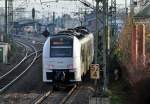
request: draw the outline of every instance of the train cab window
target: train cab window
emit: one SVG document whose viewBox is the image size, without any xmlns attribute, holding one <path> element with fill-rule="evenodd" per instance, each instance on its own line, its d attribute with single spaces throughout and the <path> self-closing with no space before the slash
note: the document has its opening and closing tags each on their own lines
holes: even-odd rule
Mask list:
<svg viewBox="0 0 150 104">
<path fill-rule="evenodd" d="M 57 47 L 59 46 L 55 46 L 51 47 L 51 49 L 50 54 L 51 52 L 50 56 L 53 57 L 72 57 L 72 52 L 73 54 L 72 50 L 72 47 L 70 46 L 71 47 L 67 46 L 61 47 L 63 46 L 59 47 L 61 46 Z"/>
<path fill-rule="evenodd" d="M 50 57 L 72 57 L 73 55 L 73 39 L 72 38 L 64 37 L 56 37 L 52 39 L 51 38 L 50 45 Z"/>
</svg>

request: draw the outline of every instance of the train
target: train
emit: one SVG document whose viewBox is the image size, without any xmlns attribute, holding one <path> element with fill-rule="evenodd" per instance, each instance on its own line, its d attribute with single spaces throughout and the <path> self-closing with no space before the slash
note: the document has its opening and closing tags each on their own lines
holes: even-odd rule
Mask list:
<svg viewBox="0 0 150 104">
<path fill-rule="evenodd" d="M 93 34 L 89 32 L 86 28 L 82 27 L 76 27 L 76 28 L 64 30 L 65 31 L 61 31 L 54 35 L 50 35 L 45 42 L 43 48 L 42 61 L 43 67 L 42 72 L 43 70 L 43 82 L 48 83 L 46 82 L 57 83 L 72 83 L 81 82 L 83 77 L 85 76 L 89 69 L 89 65 L 93 62 L 94 54 L 94 38 Z"/>
</svg>

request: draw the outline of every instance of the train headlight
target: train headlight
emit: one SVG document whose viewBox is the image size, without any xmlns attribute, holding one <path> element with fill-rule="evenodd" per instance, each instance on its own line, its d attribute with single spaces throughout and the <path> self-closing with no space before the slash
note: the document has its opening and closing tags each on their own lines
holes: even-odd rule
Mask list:
<svg viewBox="0 0 150 104">
<path fill-rule="evenodd" d="M 48 64 L 48 69 L 53 69 L 55 66 L 52 64 Z"/>
<path fill-rule="evenodd" d="M 75 69 L 70 69 L 69 72 L 75 72 L 77 70 Z"/>
<path fill-rule="evenodd" d="M 49 69 L 48 72 L 53 72 L 53 70 L 51 69 Z"/>
</svg>

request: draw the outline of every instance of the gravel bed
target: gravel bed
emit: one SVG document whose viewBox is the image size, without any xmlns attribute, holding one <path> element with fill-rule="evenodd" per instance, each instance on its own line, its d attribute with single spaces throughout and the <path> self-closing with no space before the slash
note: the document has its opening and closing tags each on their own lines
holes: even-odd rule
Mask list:
<svg viewBox="0 0 150 104">
<path fill-rule="evenodd" d="M 51 85 L 44 84 L 42 81 L 42 67 L 41 56 L 37 61 L 25 74 L 25 75 L 14 84 L 10 87 L 9 88 L 5 93 L 0 95 L 0 104 L 26 104 L 30 101 L 35 98 L 40 94 L 45 93 L 49 89 Z M 6 71 L 5 72 L 8 72 L 5 70 L 9 70 L 10 66 L 16 65 L 14 64 L 20 61 L 19 60 L 19 59 L 22 55 L 23 57 L 23 50 L 25 50 L 21 47 L 17 47 L 16 55 L 12 57 L 9 63 L 10 63 L 10 65 L 6 65 L 0 66 L 0 73 L 2 73 L 3 72 L 2 69 Z M 29 40 L 27 41 L 25 38 L 24 41 L 28 42 L 28 43 L 33 41 Z M 39 49 L 40 49 L 42 45 L 38 45 L 36 44 Z"/>
<path fill-rule="evenodd" d="M 30 104 L 31 103 L 31 99 L 36 99 L 34 98 L 38 97 L 39 94 L 33 93 L 24 94 L 20 93 L 11 93 L 1 96 L 0 97 L 0 104 Z"/>
<path fill-rule="evenodd" d="M 90 90 L 89 90 L 88 86 L 85 86 L 81 88 L 79 92 L 75 97 L 72 103 L 70 104 L 89 104 L 89 99 L 93 94 L 94 93 Z"/>
<path fill-rule="evenodd" d="M 47 89 L 46 85 L 42 82 L 42 58 L 40 57 L 28 71 L 18 80 L 15 84 L 11 86 L 12 87 L 8 89 L 7 93 L 13 93 L 11 92 L 16 93 L 16 92 L 19 93 L 27 93 L 38 92 L 36 93 L 45 92 L 43 91 L 46 87 Z"/>
<path fill-rule="evenodd" d="M 35 66 L 34 64 L 26 74 L 25 72 L 25 75 L 9 88 L 4 94 L 0 95 L 0 104 L 27 104 L 33 100 L 39 95 L 44 93 L 47 92 L 50 87 L 50 85 L 44 84 L 42 81 L 42 77 L 41 62 L 41 58 L 40 58 L 36 61 Z"/>
</svg>

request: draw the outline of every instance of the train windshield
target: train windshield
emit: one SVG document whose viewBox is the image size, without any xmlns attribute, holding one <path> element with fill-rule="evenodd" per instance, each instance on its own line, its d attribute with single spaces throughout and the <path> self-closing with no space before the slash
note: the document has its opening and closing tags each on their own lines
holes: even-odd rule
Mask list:
<svg viewBox="0 0 150 104">
<path fill-rule="evenodd" d="M 50 42 L 51 46 L 50 44 L 50 56 L 53 57 L 72 57 L 73 53 L 73 42 L 72 38 L 62 37 L 54 37 L 56 38 L 52 38 Z"/>
</svg>

